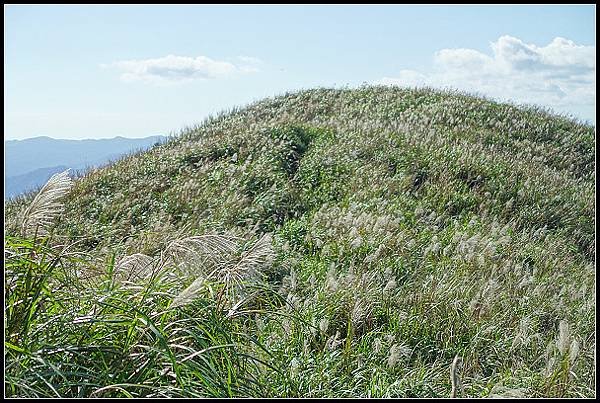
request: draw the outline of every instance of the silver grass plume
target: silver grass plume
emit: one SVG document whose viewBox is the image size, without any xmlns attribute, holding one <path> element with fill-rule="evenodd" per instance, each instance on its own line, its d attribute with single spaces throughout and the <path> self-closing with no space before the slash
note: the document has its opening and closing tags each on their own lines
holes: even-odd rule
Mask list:
<svg viewBox="0 0 600 403">
<path fill-rule="evenodd" d="M 242 281 L 256 276 L 261 266 L 270 262 L 274 255 L 270 234 L 266 234 L 257 241 L 249 250 L 242 254 L 239 260 L 232 259 L 232 255 L 240 249 L 237 241 L 242 239 L 233 236 L 207 235 L 191 237 L 172 242 L 167 248 L 168 253 L 180 260 L 187 258 L 187 263 L 202 268 L 200 275 L 192 284 L 175 297 L 171 307 L 177 307 L 185 305 L 194 300 L 202 289 L 205 282 L 213 277 L 217 280 L 224 283 L 225 290 L 232 297 L 233 285 L 242 288 Z M 230 315 L 234 315 L 241 304 L 247 300 L 243 300 L 230 309 Z M 212 271 L 207 270 L 207 262 Z"/>
<path fill-rule="evenodd" d="M 559 335 L 557 339 L 557 346 L 561 355 L 565 355 L 568 352 L 571 340 L 569 323 L 565 320 L 561 320 L 559 324 Z"/>
<path fill-rule="evenodd" d="M 205 264 L 213 265 L 222 263 L 230 258 L 239 248 L 238 244 L 239 238 L 233 236 L 212 234 L 206 234 L 208 235 L 192 236 L 172 241 L 165 249 L 165 255 L 176 262 L 184 263 L 188 266 L 192 265 Z"/>
<path fill-rule="evenodd" d="M 395 368 L 402 358 L 409 356 L 411 352 L 410 348 L 404 345 L 394 343 L 391 347 L 387 362 L 387 366 L 391 369 Z"/>
<path fill-rule="evenodd" d="M 205 279 L 202 275 L 193 281 L 192 284 L 179 293 L 173 300 L 172 304 L 169 307 L 174 308 L 186 305 L 193 301 L 197 296 L 200 291 L 203 287 L 205 283 Z"/>
<path fill-rule="evenodd" d="M 360 297 L 355 300 L 353 308 L 350 315 L 350 318 L 353 328 L 356 329 L 360 328 L 369 318 L 372 312 L 372 308 L 369 302 L 364 298 Z"/>
<path fill-rule="evenodd" d="M 62 213 L 64 206 L 60 200 L 70 189 L 72 185 L 72 181 L 68 174 L 69 170 L 53 175 L 41 189 L 27 208 L 21 215 L 21 231 L 23 236 L 33 236 L 36 234 L 43 236 L 47 234 L 49 229 L 53 224 L 57 217 Z"/>
<path fill-rule="evenodd" d="M 270 262 L 274 256 L 274 251 L 272 245 L 271 234 L 264 234 L 249 250 L 242 254 L 241 258 L 237 262 L 233 264 L 224 265 L 219 271 L 219 279 L 224 282 L 227 288 L 229 288 L 234 285 L 240 286 L 242 281 L 245 279 L 256 277 L 259 272 L 260 267 Z"/>
<path fill-rule="evenodd" d="M 114 272 L 116 279 L 128 281 L 133 281 L 149 277 L 153 272 L 154 258 L 141 253 L 135 253 L 135 254 L 124 256 L 115 264 Z"/>
</svg>

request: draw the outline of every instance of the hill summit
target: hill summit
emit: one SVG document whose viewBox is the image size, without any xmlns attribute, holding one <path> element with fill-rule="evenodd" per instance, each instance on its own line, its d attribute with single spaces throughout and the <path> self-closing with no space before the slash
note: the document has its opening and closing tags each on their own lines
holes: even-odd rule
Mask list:
<svg viewBox="0 0 600 403">
<path fill-rule="evenodd" d="M 267 364 L 253 368 L 241 366 L 226 386 L 206 385 L 181 368 L 171 391 L 168 379 L 152 381 L 168 395 L 373 396 L 447 396 L 451 387 L 447 369 L 455 356 L 462 357 L 463 396 L 520 395 L 537 397 L 594 395 L 594 359 L 595 127 L 534 107 L 515 106 L 451 91 L 374 86 L 355 89 L 317 89 L 290 93 L 214 116 L 147 151 L 127 157 L 78 179 L 65 199 L 65 211 L 53 233 L 77 243 L 77 249 L 99 259 L 139 254 L 156 257 L 177 239 L 215 233 L 264 243 L 272 237 L 273 260 L 261 266 L 264 287 L 271 288 L 280 302 L 262 302 L 242 314 L 207 312 L 216 294 L 190 307 L 198 319 L 216 315 L 261 346 L 230 336 Z M 15 217 L 30 199 L 22 198 L 6 206 L 7 216 Z M 196 284 L 197 278 L 182 276 L 170 296 Z M 174 353 L 168 360 L 185 368 L 192 361 Z M 163 311 L 150 303 L 138 307 L 149 316 Z M 127 392 L 147 396 L 142 386 L 132 387 Z M 176 343 L 165 327 L 166 343 Z M 254 383 L 245 383 L 246 370 Z"/>
<path fill-rule="evenodd" d="M 452 220 L 476 217 L 535 231 L 540 229 L 563 234 L 587 257 L 593 256 L 594 179 L 595 175 L 594 154 L 595 136 L 593 127 L 531 108 L 521 108 L 455 93 L 380 87 L 355 90 L 319 89 L 284 95 L 208 119 L 204 124 L 186 131 L 166 144 L 122 160 L 105 169 L 98 170 L 78 182 L 68 200 L 65 220 L 77 235 L 91 236 L 104 243 L 125 238 L 131 242 L 158 229 L 160 234 L 149 245 L 158 244 L 161 236 L 168 237 L 179 228 L 272 231 L 291 221 L 310 217 L 324 206 L 344 208 L 362 204 L 366 212 L 397 215 L 400 220 L 412 220 L 415 210 Z"/>
</svg>

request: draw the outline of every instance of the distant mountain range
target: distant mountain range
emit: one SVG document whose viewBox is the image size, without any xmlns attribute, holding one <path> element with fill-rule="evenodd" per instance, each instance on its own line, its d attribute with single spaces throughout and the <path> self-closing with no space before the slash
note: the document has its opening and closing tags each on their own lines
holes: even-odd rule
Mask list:
<svg viewBox="0 0 600 403">
<path fill-rule="evenodd" d="M 131 138 L 117 137 L 109 139 L 63 140 L 44 136 L 21 140 L 11 140 L 5 141 L 5 200 L 35 189 L 42 185 L 54 174 L 70 168 L 75 171 L 84 171 L 89 168 L 101 166 L 134 151 L 147 149 L 166 140 L 166 136 L 152 136 L 144 138 Z"/>
</svg>

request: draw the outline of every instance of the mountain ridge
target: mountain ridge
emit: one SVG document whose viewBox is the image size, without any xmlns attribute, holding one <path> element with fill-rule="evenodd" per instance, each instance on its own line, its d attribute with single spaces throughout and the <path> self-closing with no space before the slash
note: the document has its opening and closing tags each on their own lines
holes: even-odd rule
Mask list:
<svg viewBox="0 0 600 403">
<path fill-rule="evenodd" d="M 5 140 L 5 199 L 17 196 L 25 192 L 30 191 L 43 184 L 49 177 L 48 172 L 56 173 L 56 167 L 70 168 L 74 171 L 79 170 L 84 170 L 90 167 L 96 167 L 118 158 L 127 153 L 146 148 L 165 140 L 166 136 L 152 136 L 141 138 L 126 138 L 118 136 L 110 139 L 86 139 L 82 140 L 64 139 L 57 139 L 46 136 L 40 136 L 32 138 L 19 140 Z"/>
</svg>

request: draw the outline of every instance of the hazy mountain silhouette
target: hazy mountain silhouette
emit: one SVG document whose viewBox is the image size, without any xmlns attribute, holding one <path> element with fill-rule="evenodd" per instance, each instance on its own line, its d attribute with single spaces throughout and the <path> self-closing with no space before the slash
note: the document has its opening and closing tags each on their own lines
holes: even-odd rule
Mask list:
<svg viewBox="0 0 600 403">
<path fill-rule="evenodd" d="M 46 136 L 42 136 L 23 140 L 11 140 L 5 141 L 5 191 L 4 198 L 7 199 L 37 188 L 47 181 L 53 174 L 70 168 L 76 171 L 82 171 L 90 167 L 97 167 L 133 151 L 147 149 L 156 143 L 160 143 L 167 138 L 163 136 L 152 136 L 144 138 L 131 138 L 117 137 L 110 139 L 97 139 L 75 140 L 54 139 Z"/>
</svg>

